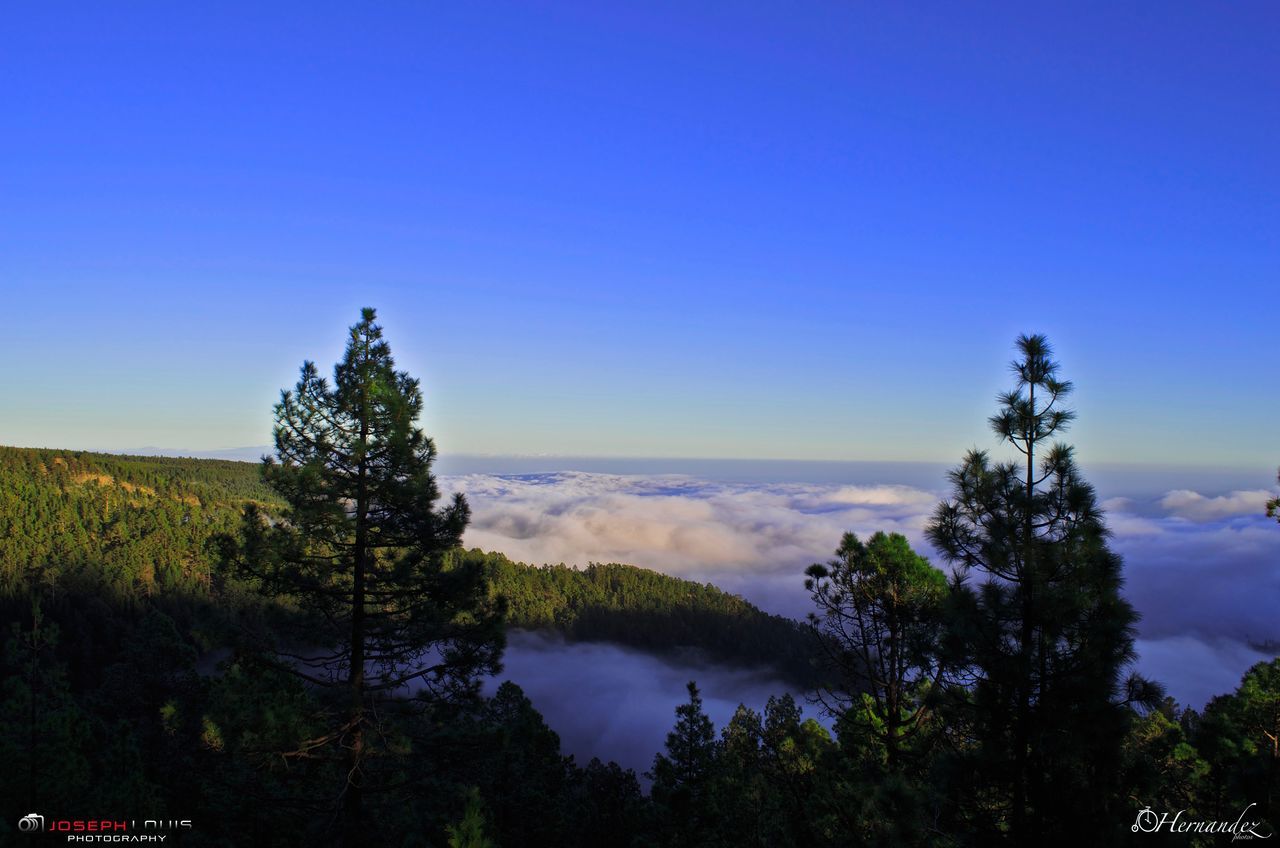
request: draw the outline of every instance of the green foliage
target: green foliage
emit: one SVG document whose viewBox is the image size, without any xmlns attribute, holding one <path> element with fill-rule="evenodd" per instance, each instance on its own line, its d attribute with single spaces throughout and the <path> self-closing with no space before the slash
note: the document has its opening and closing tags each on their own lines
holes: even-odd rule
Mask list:
<svg viewBox="0 0 1280 848">
<path fill-rule="evenodd" d="M 741 665 L 769 665 L 785 678 L 802 686 L 814 686 L 821 677 L 812 660 L 812 641 L 805 628 L 793 620 L 765 613 L 737 596 L 707 584 L 700 584 L 627 565 L 594 563 L 581 570 L 560 565 L 536 567 L 510 561 L 502 554 L 473 550 L 456 552 L 456 562 L 482 564 L 490 577 L 490 595 L 506 600 L 508 625 L 525 630 L 555 630 L 574 640 L 614 642 L 654 653 L 673 654 L 696 648 L 718 662 Z"/>
<path fill-rule="evenodd" d="M 561 809 L 560 800 L 565 795 L 572 777 L 572 762 L 560 754 L 560 737 L 546 725 L 542 717 L 516 684 L 506 681 L 484 707 L 482 722 L 494 734 L 495 756 L 486 769 L 484 785 L 488 796 L 494 799 L 495 830 L 502 845 L 508 848 L 555 844 L 561 840 L 566 829 L 565 815 L 569 812 Z"/>
<path fill-rule="evenodd" d="M 1266 515 L 1280 522 L 1280 496 L 1268 500 L 1266 504 Z M 1280 482 L 1280 472 L 1278 472 L 1277 477 L 1278 482 Z"/>
<path fill-rule="evenodd" d="M 385 702 L 411 684 L 422 701 L 475 698 L 481 676 L 496 670 L 502 650 L 501 604 L 488 600 L 483 570 L 447 561 L 445 554 L 458 546 L 470 512 L 461 494 L 439 509 L 440 494 L 432 469 L 436 448 L 416 424 L 424 407 L 419 382 L 396 367 L 371 308 L 351 330 L 343 359 L 335 366 L 332 386 L 308 360 L 294 389 L 283 391 L 275 410 L 275 456 L 263 459 L 263 477 L 287 504 L 279 521 L 268 521 L 252 506 L 246 509 L 241 538 L 224 537 L 218 542 L 224 561 L 268 597 L 288 597 L 304 612 L 306 628 L 285 645 L 278 640 L 264 644 L 279 666 L 317 687 L 335 690 L 335 705 L 342 703 L 322 740 L 346 756 L 345 785 L 341 792 L 344 844 L 353 845 L 369 838 L 362 805 L 366 786 L 377 777 L 379 760 L 397 743 L 380 724 Z"/>
<path fill-rule="evenodd" d="M 945 667 L 941 654 L 947 586 L 945 575 L 913 551 L 903 535 L 875 533 L 865 546 L 853 533 L 846 533 L 832 562 L 809 566 L 805 583 L 819 611 L 809 616 L 831 672 L 832 683 L 820 690 L 829 711 L 840 719 L 842 740 L 865 736 L 883 752 L 889 768 L 897 768 L 904 755 L 923 749 L 931 727 L 929 702 L 939 684 Z"/>
<path fill-rule="evenodd" d="M 1256 664 L 1246 673 L 1236 691 L 1216 697 L 1207 705 L 1192 734 L 1192 741 L 1209 764 L 1209 791 L 1205 800 L 1205 807 L 1217 816 L 1231 815 L 1232 819 L 1249 803 L 1256 803 L 1255 812 L 1274 827 L 1280 828 L 1280 658 Z"/>
<path fill-rule="evenodd" d="M 719 747 L 712 722 L 703 710 L 701 695 L 695 683 L 691 680 L 687 686 L 690 701 L 676 708 L 676 727 L 667 735 L 665 753 L 656 754 L 649 777 L 653 782 L 653 799 L 660 812 L 666 845 L 705 845 L 715 834 L 716 817 L 711 806 L 711 788 Z"/>
<path fill-rule="evenodd" d="M 572 833 L 566 843 L 588 848 L 604 845 L 648 845 L 653 818 L 649 799 L 643 795 L 637 777 L 633 771 L 621 768 L 616 762 L 603 763 L 594 757 L 584 768 L 576 772 L 571 788 L 566 815 Z"/>
<path fill-rule="evenodd" d="M 6 766 L 0 773 L 0 805 L 7 809 L 78 809 L 84 806 L 147 808 L 160 793 L 155 783 L 148 779 L 144 765 L 148 753 L 126 718 L 104 706 L 101 697 L 77 697 L 66 674 L 66 663 L 57 656 L 62 641 L 57 625 L 46 620 L 38 603 L 33 603 L 27 627 L 13 621 L 3 647 L 3 661 L 0 668 L 0 754 Z"/>
<path fill-rule="evenodd" d="M 253 464 L 0 448 L 0 619 L 6 623 L 0 684 L 0 807 L 154 813 L 198 820 L 185 845 L 326 845 L 334 840 L 335 806 L 355 764 L 381 791 L 364 797 L 365 829 L 348 841 L 409 846 L 798 846 L 1106 843 L 1117 840 L 1141 806 L 1229 822 L 1246 810 L 1271 823 L 1280 817 L 1280 660 L 1253 667 L 1235 692 L 1212 700 L 1201 715 L 1160 699 L 1158 686 L 1119 678 L 1131 650 L 1133 613 L 1120 596 L 1120 561 L 1107 549 L 1101 514 L 1067 447 L 1042 445 L 1072 419 L 1058 403 L 1069 391 L 1040 336 L 1021 339 L 1016 381 L 991 424 L 1022 453 L 1026 466 L 995 463 L 976 451 L 952 475 L 954 494 L 937 512 L 929 536 L 961 576 L 951 585 L 899 536 L 845 537 L 833 561 L 808 569 L 817 630 L 761 611 L 721 590 L 623 565 L 531 567 L 456 544 L 467 514 L 462 501 L 437 509 L 431 444 L 412 423 L 422 405 L 417 383 L 396 370 L 369 312 L 356 327 L 332 387 L 310 365 L 277 410 L 277 463 Z M 506 605 L 507 625 L 733 664 L 770 664 L 793 683 L 826 692 L 836 738 L 787 696 L 770 699 L 762 714 L 741 706 L 717 738 L 695 685 L 654 765 L 650 798 L 633 772 L 595 759 L 582 768 L 561 752 L 559 737 L 513 682 L 479 699 L 474 672 L 496 661 L 497 614 Z M 389 685 L 414 672 L 421 644 L 437 646 L 419 699 Z M 355 712 L 347 669 L 368 669 Z M 357 726 L 366 730 L 361 757 L 334 756 L 353 747 Z M 355 604 L 357 565 L 364 569 L 365 605 Z M 352 611 L 364 609 L 363 639 L 355 639 Z M 358 640 L 366 662 L 351 663 Z"/>
<path fill-rule="evenodd" d="M 1122 691 L 1122 672 L 1133 657 L 1134 611 L 1121 595 L 1121 561 L 1106 545 L 1107 532 L 1093 490 L 1077 470 L 1070 446 L 1046 443 L 1075 417 L 1060 405 L 1072 386 L 1057 377 L 1058 367 L 1043 336 L 1021 336 L 1017 342 L 1021 358 L 1012 363 L 1016 388 L 1000 396 L 1000 409 L 990 420 L 995 433 L 1021 453 L 1023 463 L 992 463 L 985 452 L 972 451 L 950 476 L 954 493 L 938 509 L 927 531 L 931 542 L 958 570 L 953 625 L 960 651 L 957 662 L 976 682 L 959 700 L 952 722 L 968 729 L 967 767 L 973 774 L 969 825 L 990 834 L 1008 833 L 1014 842 L 1028 844 L 1054 838 L 1105 840 L 1117 834 L 1120 758 L 1129 719 Z M 964 581 L 976 573 L 984 581 L 975 587 Z"/>
<path fill-rule="evenodd" d="M 80 803 L 92 791 L 92 771 L 89 753 L 94 733 L 90 718 L 70 694 L 63 665 L 53 655 L 59 639 L 57 625 L 45 622 L 38 604 L 32 604 L 30 629 L 22 629 L 17 622 L 12 623 L 4 651 L 0 706 L 0 756 L 6 767 L 0 773 L 0 794 L 9 810 L 48 800 L 64 804 Z"/>
<path fill-rule="evenodd" d="M 1129 799 L 1136 810 L 1148 806 L 1158 810 L 1186 810 L 1189 817 L 1198 817 L 1207 813 L 1200 806 L 1207 790 L 1209 766 L 1189 740 L 1181 721 L 1182 715 L 1172 699 L 1166 699 L 1159 707 L 1134 720 L 1125 743 L 1124 756 Z"/>
<path fill-rule="evenodd" d="M 763 716 L 741 705 L 722 733 L 712 792 L 722 823 L 718 836 L 722 845 L 795 846 L 840 844 L 842 831 L 828 780 L 836 755 L 835 745 L 826 729 L 812 719 L 804 720 L 799 706 L 789 695 L 768 700 Z"/>
<path fill-rule="evenodd" d="M 307 640 L 323 648 L 312 657 L 289 657 L 313 684 L 351 686 L 370 693 L 393 690 L 410 683 L 438 693 L 462 694 L 475 690 L 477 675 L 495 667 L 501 652 L 499 604 L 487 601 L 482 569 L 447 559 L 445 554 L 458 546 L 470 512 L 461 494 L 437 510 L 440 493 L 431 468 L 436 456 L 435 444 L 415 425 L 424 405 L 419 383 L 396 367 L 370 308 L 352 331 L 332 387 L 311 362 L 304 363 L 296 389 L 283 392 L 275 411 L 275 456 L 264 458 L 263 477 L 287 504 L 281 521 L 267 522 L 251 508 L 246 514 L 241 542 L 223 539 L 225 558 L 269 596 L 293 598 L 309 614 Z"/>
<path fill-rule="evenodd" d="M 467 793 L 467 801 L 462 820 L 456 825 L 447 826 L 448 848 L 497 848 L 497 844 L 484 835 L 484 824 L 483 803 L 477 789 L 473 788 Z"/>
<path fill-rule="evenodd" d="M 156 458 L 0 447 L 0 525 L 9 531 L 0 535 L 0 603 L 22 610 L 27 592 L 41 590 L 47 609 L 62 608 L 59 598 L 66 593 L 82 616 L 86 596 L 139 616 L 149 604 L 159 604 L 206 648 L 231 639 L 226 612 L 257 619 L 264 601 L 235 575 L 220 567 L 215 541 L 240 531 L 247 505 L 269 521 L 277 521 L 286 504 L 262 479 L 260 465 L 219 460 Z M 692 648 L 721 663 L 772 666 L 783 678 L 808 688 L 822 679 L 811 661 L 811 644 L 805 629 L 790 619 L 764 613 L 743 599 L 717 588 L 626 565 L 597 563 L 580 570 L 561 566 L 530 566 L 474 549 L 449 553 L 454 568 L 482 570 L 488 577 L 488 597 L 508 600 L 508 626 L 531 630 L 554 630 L 573 640 L 614 642 L 647 651 L 675 655 Z M 294 606 L 284 597 L 268 597 L 272 606 Z"/>
<path fill-rule="evenodd" d="M 271 514 L 281 504 L 250 464 L 212 460 L 135 457 L 80 452 L 0 447 L 0 597 L 14 597 L 36 588 L 52 601 L 61 592 L 101 593 L 132 604 L 167 592 L 208 596 L 213 578 L 204 546 L 210 538 L 235 528 L 247 503 Z"/>
</svg>

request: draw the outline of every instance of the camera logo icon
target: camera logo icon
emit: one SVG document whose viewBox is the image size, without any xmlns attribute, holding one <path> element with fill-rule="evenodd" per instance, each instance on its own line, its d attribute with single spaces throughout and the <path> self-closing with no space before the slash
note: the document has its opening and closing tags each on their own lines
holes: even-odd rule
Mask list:
<svg viewBox="0 0 1280 848">
<path fill-rule="evenodd" d="M 20 832 L 30 832 L 43 831 L 45 826 L 45 820 L 43 815 L 30 813 L 21 818 L 18 824 L 18 828 Z"/>
</svg>

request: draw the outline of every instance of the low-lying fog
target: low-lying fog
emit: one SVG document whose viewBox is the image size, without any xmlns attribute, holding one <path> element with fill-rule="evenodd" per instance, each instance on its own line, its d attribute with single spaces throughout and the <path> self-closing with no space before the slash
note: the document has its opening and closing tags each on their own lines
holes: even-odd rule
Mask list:
<svg viewBox="0 0 1280 848">
<path fill-rule="evenodd" d="M 766 672 L 730 669 L 697 662 L 664 659 L 606 643 L 567 643 L 553 635 L 515 631 L 509 634 L 503 672 L 491 681 L 485 691 L 491 695 L 501 681 L 511 680 L 519 684 L 550 727 L 560 735 L 563 753 L 574 755 L 580 766 L 594 757 L 615 761 L 641 775 L 651 767 L 655 753 L 664 748 L 666 735 L 675 724 L 675 707 L 688 701 L 687 682 L 696 680 L 705 706 L 719 733 L 741 702 L 761 713 L 769 697 L 791 692 L 807 717 L 822 718 L 815 707 L 807 703 L 805 696 Z"/>
</svg>

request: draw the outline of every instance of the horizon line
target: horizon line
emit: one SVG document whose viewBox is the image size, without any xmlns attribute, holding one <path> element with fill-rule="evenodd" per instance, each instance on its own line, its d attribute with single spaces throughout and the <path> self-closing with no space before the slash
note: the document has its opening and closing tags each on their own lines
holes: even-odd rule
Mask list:
<svg viewBox="0 0 1280 848">
<path fill-rule="evenodd" d="M 436 455 L 437 461 L 444 458 L 484 459 L 626 461 L 683 461 L 739 463 L 749 462 L 772 463 L 836 464 L 880 464 L 930 466 L 953 466 L 959 460 L 875 458 L 821 458 L 672 455 L 655 455 L 501 452 L 460 452 Z M 205 449 L 144 446 L 118 449 L 0 444 L 8 448 L 78 452 L 123 456 L 205 459 L 257 464 L 258 460 L 231 458 L 218 455 L 259 450 L 268 455 L 273 452 L 267 444 Z M 1132 469 L 1167 469 L 1234 470 L 1243 471 L 1272 465 L 1232 464 L 1205 462 L 1167 461 L 1081 460 L 1081 464 L 1097 468 Z"/>
</svg>

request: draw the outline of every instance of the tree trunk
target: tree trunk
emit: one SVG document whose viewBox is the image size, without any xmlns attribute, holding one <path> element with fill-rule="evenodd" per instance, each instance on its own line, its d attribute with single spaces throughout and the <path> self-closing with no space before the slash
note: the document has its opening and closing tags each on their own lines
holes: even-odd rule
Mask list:
<svg viewBox="0 0 1280 848">
<path fill-rule="evenodd" d="M 369 541 L 367 535 L 368 496 L 367 481 L 367 443 L 369 432 L 369 416 L 367 395 L 362 391 L 360 446 L 361 454 L 358 466 L 357 499 L 355 517 L 355 538 L 353 572 L 350 666 L 349 670 L 351 703 L 349 716 L 351 745 L 349 751 L 347 784 L 344 791 L 343 818 L 343 845 L 349 848 L 364 844 L 364 829 L 362 825 L 363 777 L 362 768 L 364 730 L 365 622 L 365 585 L 369 563 Z"/>
<path fill-rule="evenodd" d="M 1026 845 L 1030 837 L 1027 816 L 1031 763 L 1029 754 L 1030 738 L 1034 627 L 1034 595 L 1036 579 L 1032 543 L 1033 521 L 1034 461 L 1035 434 L 1037 429 L 1035 409 L 1035 383 L 1029 384 L 1028 416 L 1025 426 L 1026 468 L 1022 566 L 1020 641 L 1020 672 L 1015 694 L 1017 699 L 1014 735 L 1015 757 L 1012 819 L 1011 823 L 1015 842 Z"/>
<path fill-rule="evenodd" d="M 41 614 L 37 601 L 33 606 L 33 626 L 31 636 L 30 705 L 28 751 L 29 780 L 27 800 L 29 809 L 35 809 L 35 799 L 38 784 L 37 729 L 39 686 L 38 654 L 40 647 L 40 636 Z"/>
</svg>

